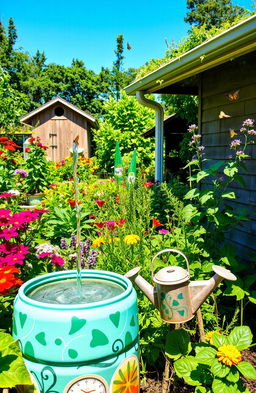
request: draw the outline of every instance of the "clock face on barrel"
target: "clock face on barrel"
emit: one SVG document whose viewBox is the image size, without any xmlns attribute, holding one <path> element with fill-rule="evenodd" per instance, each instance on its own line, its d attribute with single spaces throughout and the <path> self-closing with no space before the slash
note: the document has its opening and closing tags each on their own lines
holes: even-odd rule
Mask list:
<svg viewBox="0 0 256 393">
<path fill-rule="evenodd" d="M 92 375 L 85 375 L 87 376 L 82 376 L 75 379 L 69 383 L 66 387 L 64 391 L 64 393 L 108 393 L 108 389 L 106 381 L 101 377 Z"/>
</svg>

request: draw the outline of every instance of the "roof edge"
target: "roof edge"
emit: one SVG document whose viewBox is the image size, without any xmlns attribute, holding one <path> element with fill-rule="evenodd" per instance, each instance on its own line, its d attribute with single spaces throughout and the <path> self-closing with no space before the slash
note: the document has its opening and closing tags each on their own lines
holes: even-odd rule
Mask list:
<svg viewBox="0 0 256 393">
<path fill-rule="evenodd" d="M 176 82 L 223 63 L 230 57 L 236 57 L 247 53 L 256 47 L 256 15 L 253 15 L 228 29 L 216 36 L 206 41 L 194 48 L 148 74 L 124 88 L 128 95 L 134 95 L 138 90 L 142 90 L 146 92 L 152 93 L 159 89 Z"/>
<path fill-rule="evenodd" d="M 80 114 L 82 116 L 86 118 L 92 123 L 96 123 L 96 118 L 85 112 L 73 104 L 62 98 L 58 96 L 30 112 L 20 118 L 20 121 L 24 123 L 32 117 L 39 113 L 45 109 L 58 102 L 59 102 L 73 110 Z"/>
</svg>

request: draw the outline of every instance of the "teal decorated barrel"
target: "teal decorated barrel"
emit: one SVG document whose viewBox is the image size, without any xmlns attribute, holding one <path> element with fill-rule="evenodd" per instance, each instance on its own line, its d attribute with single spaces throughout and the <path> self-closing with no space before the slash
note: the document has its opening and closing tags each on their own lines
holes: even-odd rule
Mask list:
<svg viewBox="0 0 256 393">
<path fill-rule="evenodd" d="M 38 392 L 45 393 L 139 393 L 138 334 L 137 305 L 136 293 L 129 279 L 115 273 L 96 270 L 83 270 L 81 273 L 83 286 L 89 285 L 91 281 L 99 282 L 103 287 L 103 297 L 105 286 L 112 285 L 118 289 L 118 293 L 107 299 L 97 300 L 99 295 L 95 295 L 92 303 L 57 304 L 48 300 L 36 300 L 36 294 L 45 288 L 53 288 L 57 285 L 68 286 L 70 280 L 76 282 L 76 271 L 66 271 L 48 274 L 34 278 L 22 285 L 16 297 L 14 306 L 13 337 L 19 341 L 21 350 L 27 367 Z"/>
</svg>

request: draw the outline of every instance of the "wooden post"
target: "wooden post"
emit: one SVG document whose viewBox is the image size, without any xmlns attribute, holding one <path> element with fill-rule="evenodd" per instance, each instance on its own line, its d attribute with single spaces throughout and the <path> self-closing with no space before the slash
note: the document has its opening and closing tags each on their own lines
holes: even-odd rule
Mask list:
<svg viewBox="0 0 256 393">
<path fill-rule="evenodd" d="M 172 366 L 172 361 L 170 358 L 166 357 L 165 360 L 165 366 L 163 374 L 162 387 L 162 393 L 169 393 L 171 384 L 174 380 L 174 370 Z M 181 325 L 182 324 L 169 324 L 169 330 L 179 329 Z M 174 385 L 172 389 L 171 387 L 171 392 L 174 392 L 175 388 Z"/>
<path fill-rule="evenodd" d="M 205 336 L 203 320 L 202 315 L 200 308 L 199 308 L 196 313 L 198 325 L 200 338 L 200 342 L 205 342 Z"/>
</svg>

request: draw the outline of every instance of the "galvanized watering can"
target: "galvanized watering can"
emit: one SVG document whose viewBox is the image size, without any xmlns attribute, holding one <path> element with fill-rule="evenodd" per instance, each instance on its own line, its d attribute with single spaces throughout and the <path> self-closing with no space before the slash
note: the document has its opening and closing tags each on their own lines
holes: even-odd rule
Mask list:
<svg viewBox="0 0 256 393">
<path fill-rule="evenodd" d="M 186 322 L 194 317 L 197 310 L 206 299 L 214 290 L 223 279 L 234 281 L 238 278 L 228 270 L 220 266 L 215 265 L 211 266 L 215 274 L 212 278 L 208 280 L 190 281 L 190 272 L 188 259 L 181 251 L 174 249 L 166 249 L 157 253 L 153 258 L 151 263 L 152 279 L 156 286 L 154 287 L 147 282 L 142 276 L 138 275 L 140 267 L 136 267 L 125 274 L 126 277 L 135 282 L 148 298 L 156 307 L 160 312 L 161 317 L 165 322 L 174 324 Z M 187 266 L 187 270 L 177 266 L 170 266 L 163 268 L 154 275 L 154 263 L 156 258 L 160 255 L 167 252 L 172 252 L 180 255 L 185 259 Z"/>
</svg>

